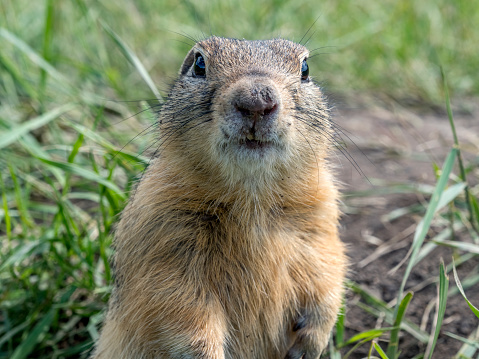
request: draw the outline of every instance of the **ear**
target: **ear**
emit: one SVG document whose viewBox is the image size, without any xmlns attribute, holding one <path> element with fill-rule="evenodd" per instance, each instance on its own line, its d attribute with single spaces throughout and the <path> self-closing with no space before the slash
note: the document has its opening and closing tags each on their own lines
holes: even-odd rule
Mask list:
<svg viewBox="0 0 479 359">
<path fill-rule="evenodd" d="M 186 74 L 191 66 L 192 66 L 194 62 L 195 50 L 193 47 L 188 53 L 180 69 L 180 76 L 182 76 Z"/>
</svg>

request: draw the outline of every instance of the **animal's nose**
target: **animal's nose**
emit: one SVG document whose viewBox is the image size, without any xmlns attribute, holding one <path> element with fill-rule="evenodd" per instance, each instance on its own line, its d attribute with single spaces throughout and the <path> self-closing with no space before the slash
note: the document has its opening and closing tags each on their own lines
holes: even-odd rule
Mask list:
<svg viewBox="0 0 479 359">
<path fill-rule="evenodd" d="M 278 101 L 276 93 L 274 89 L 266 85 L 256 84 L 247 89 L 241 89 L 233 101 L 234 108 L 244 117 L 252 118 L 256 120 L 274 115 L 278 108 Z"/>
</svg>

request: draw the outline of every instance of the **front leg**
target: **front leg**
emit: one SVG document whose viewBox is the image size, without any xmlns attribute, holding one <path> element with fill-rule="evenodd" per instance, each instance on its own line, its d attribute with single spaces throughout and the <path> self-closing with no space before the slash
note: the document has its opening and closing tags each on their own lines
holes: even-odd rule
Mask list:
<svg viewBox="0 0 479 359">
<path fill-rule="evenodd" d="M 208 306 L 184 308 L 173 302 L 169 303 L 159 311 L 142 312 L 129 310 L 135 303 L 131 300 L 128 307 L 120 305 L 116 308 L 112 307 L 108 314 L 92 359 L 183 359 L 224 359 L 225 326 L 221 308 Z"/>
</svg>

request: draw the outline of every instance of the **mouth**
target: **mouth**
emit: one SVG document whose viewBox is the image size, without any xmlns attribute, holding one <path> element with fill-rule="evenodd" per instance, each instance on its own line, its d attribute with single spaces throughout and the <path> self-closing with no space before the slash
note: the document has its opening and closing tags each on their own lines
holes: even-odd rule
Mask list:
<svg viewBox="0 0 479 359">
<path fill-rule="evenodd" d="M 279 144 L 276 138 L 269 138 L 265 136 L 261 136 L 256 133 L 239 134 L 233 136 L 229 134 L 223 130 L 224 138 L 222 142 L 222 147 L 225 149 L 229 147 L 236 150 L 238 154 L 242 153 L 245 155 L 251 155 L 255 157 L 258 155 L 263 156 L 273 150 L 278 149 Z"/>
<path fill-rule="evenodd" d="M 242 147 L 251 150 L 259 150 L 268 148 L 272 146 L 273 145 L 270 141 L 266 141 L 258 139 L 251 135 L 249 135 L 245 138 L 243 138 L 239 139 L 238 144 Z"/>
</svg>

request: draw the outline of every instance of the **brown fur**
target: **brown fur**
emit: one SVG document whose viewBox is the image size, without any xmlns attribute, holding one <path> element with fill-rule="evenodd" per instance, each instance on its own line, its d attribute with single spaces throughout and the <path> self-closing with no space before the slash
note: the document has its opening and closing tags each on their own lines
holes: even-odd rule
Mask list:
<svg viewBox="0 0 479 359">
<path fill-rule="evenodd" d="M 326 158 L 332 143 L 328 106 L 321 91 L 312 81 L 301 81 L 301 63 L 308 53 L 304 47 L 286 40 L 248 41 L 213 37 L 197 43 L 185 59 L 180 75 L 159 115 L 160 131 L 160 153 L 144 175 L 122 215 L 116 232 L 114 265 L 116 280 L 106 320 L 93 357 L 97 359 L 130 358 L 140 359 L 165 358 L 318 358 L 326 345 L 340 307 L 346 262 L 337 232 L 338 216 L 337 193 Z M 241 116 L 237 109 L 250 108 L 271 98 L 275 105 L 272 115 L 261 117 L 251 125 L 247 110 Z M 206 61 L 206 78 L 195 76 L 192 66 L 199 51 Z M 245 146 L 245 136 L 260 142 L 259 148 Z M 260 89 L 259 101 L 253 89 Z"/>
</svg>

